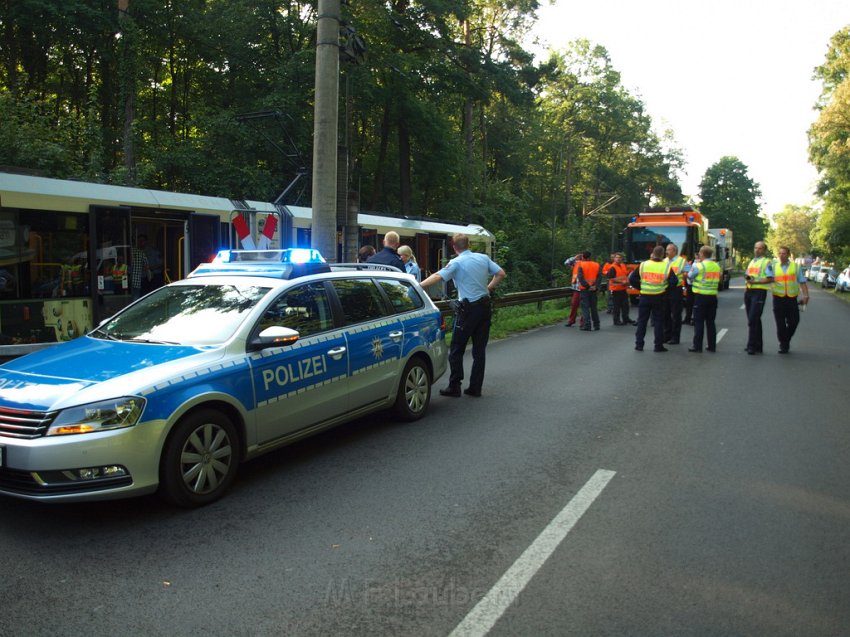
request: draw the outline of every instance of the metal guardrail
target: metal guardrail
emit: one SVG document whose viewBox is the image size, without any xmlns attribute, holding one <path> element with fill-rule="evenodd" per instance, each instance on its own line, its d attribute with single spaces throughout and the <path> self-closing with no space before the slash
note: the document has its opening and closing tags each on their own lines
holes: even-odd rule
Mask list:
<svg viewBox="0 0 850 637">
<path fill-rule="evenodd" d="M 569 287 L 563 287 L 521 292 L 511 293 L 499 296 L 493 298 L 493 307 L 503 307 L 536 303 L 541 306 L 544 301 L 568 297 L 571 296 L 574 290 Z M 442 300 L 434 302 L 443 315 L 449 315 L 452 313 L 447 301 Z"/>
<path fill-rule="evenodd" d="M 540 310 L 544 301 L 568 297 L 572 295 L 573 288 L 563 287 L 505 294 L 501 296 L 493 297 L 494 308 L 537 303 Z M 13 358 L 35 351 L 56 345 L 58 343 L 36 343 L 38 344 L 15 345 L 0 346 L 0 363 Z M 453 314 L 446 301 L 434 301 L 443 316 L 447 316 Z"/>
</svg>

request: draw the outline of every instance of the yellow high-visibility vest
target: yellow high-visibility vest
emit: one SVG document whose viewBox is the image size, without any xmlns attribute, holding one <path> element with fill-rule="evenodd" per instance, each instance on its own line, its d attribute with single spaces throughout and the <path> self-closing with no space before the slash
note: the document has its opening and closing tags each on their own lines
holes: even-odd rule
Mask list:
<svg viewBox="0 0 850 637">
<path fill-rule="evenodd" d="M 693 281 L 692 290 L 697 294 L 717 296 L 722 274 L 722 269 L 719 264 L 712 260 L 704 260 L 699 263 L 694 265 L 698 272 Z"/>
<path fill-rule="evenodd" d="M 783 297 L 798 297 L 800 290 L 800 286 L 797 274 L 797 265 L 789 260 L 787 272 L 783 272 L 781 264 L 778 260 L 774 264 L 774 281 L 772 285 L 772 292 L 774 296 Z"/>
<path fill-rule="evenodd" d="M 683 270 L 686 260 L 680 255 L 676 256 L 676 257 L 669 261 L 672 270 L 676 273 L 677 277 L 677 285 L 680 286 L 684 285 L 684 275 Z"/>
<path fill-rule="evenodd" d="M 640 272 L 641 286 L 640 295 L 656 295 L 665 292 L 667 287 L 667 279 L 669 275 L 670 267 L 670 263 L 666 261 L 658 261 L 648 260 L 640 264 Z"/>
<path fill-rule="evenodd" d="M 767 266 L 771 263 L 771 259 L 764 257 L 758 257 L 751 260 L 747 268 L 746 274 L 754 278 L 763 279 L 767 277 L 766 270 Z M 757 283 L 747 282 L 745 286 L 749 289 L 761 289 L 766 290 L 770 289 L 770 283 Z"/>
</svg>

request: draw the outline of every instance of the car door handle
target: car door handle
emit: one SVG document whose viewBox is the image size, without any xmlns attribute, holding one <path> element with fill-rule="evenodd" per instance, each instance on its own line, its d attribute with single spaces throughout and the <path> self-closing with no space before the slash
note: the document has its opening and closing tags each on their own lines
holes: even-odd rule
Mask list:
<svg viewBox="0 0 850 637">
<path fill-rule="evenodd" d="M 328 356 L 329 356 L 335 360 L 340 360 L 345 353 L 347 348 L 344 346 L 333 348 L 327 352 Z"/>
<path fill-rule="evenodd" d="M 396 331 L 389 333 L 389 337 L 394 340 L 397 341 L 401 339 L 403 335 L 403 331 Z"/>
</svg>

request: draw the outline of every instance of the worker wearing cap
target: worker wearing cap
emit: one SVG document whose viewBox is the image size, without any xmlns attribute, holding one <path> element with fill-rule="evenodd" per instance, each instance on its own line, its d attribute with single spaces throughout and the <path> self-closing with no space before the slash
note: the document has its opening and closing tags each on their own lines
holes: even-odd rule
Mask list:
<svg viewBox="0 0 850 637">
<path fill-rule="evenodd" d="M 764 241 L 757 241 L 754 245 L 754 257 L 750 262 L 746 271 L 746 287 L 744 300 L 748 324 L 748 340 L 746 348 L 747 355 L 762 354 L 763 347 L 761 318 L 768 293 L 772 286 L 774 273 L 772 260 L 766 256 L 766 245 Z"/>
<path fill-rule="evenodd" d="M 577 315 L 580 307 L 580 299 L 581 297 L 577 282 L 578 270 L 578 264 L 582 258 L 582 253 L 579 253 L 574 256 L 569 258 L 564 261 L 564 265 L 572 269 L 571 274 L 571 287 L 573 291 L 571 298 L 570 311 L 565 327 L 571 327 L 575 324 Z M 581 328 L 584 324 L 584 320 L 582 315 L 580 323 Z"/>
</svg>

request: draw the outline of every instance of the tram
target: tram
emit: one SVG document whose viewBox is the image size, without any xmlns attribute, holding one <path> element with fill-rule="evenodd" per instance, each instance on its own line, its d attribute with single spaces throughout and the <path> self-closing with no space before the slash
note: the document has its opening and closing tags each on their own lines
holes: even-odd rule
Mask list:
<svg viewBox="0 0 850 637">
<path fill-rule="evenodd" d="M 39 177 L 0 172 L 0 358 L 15 356 L 82 335 L 133 300 L 132 256 L 143 248 L 149 267 L 141 283 L 143 293 L 184 277 L 200 263 L 207 262 L 221 249 L 253 246 L 275 248 L 310 247 L 311 208 Z M 438 269 L 451 254 L 450 237 L 459 232 L 469 235 L 477 250 L 493 255 L 494 236 L 481 226 L 428 219 L 404 218 L 362 212 L 358 213 L 358 246 L 367 244 L 380 248 L 383 236 L 392 229 L 413 249 L 424 275 Z M 342 235 L 339 231 L 337 259 L 342 255 Z"/>
</svg>

